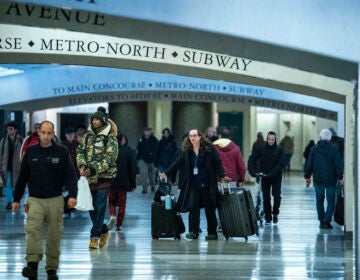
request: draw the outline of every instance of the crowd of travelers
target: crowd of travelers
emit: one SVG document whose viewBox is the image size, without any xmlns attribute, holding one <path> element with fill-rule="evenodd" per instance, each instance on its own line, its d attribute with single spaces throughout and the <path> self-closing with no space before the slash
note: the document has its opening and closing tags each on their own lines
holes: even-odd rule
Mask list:
<svg viewBox="0 0 360 280">
<path fill-rule="evenodd" d="M 266 138 L 259 132 L 246 165 L 240 148 L 232 139 L 230 130 L 223 127 L 219 133 L 211 125 L 204 133 L 196 128 L 190 129 L 184 136 L 180 146 L 169 128 L 164 128 L 159 141 L 153 134 L 151 127 L 145 126 L 135 148 L 129 147 L 127 135 L 119 131 L 116 124 L 110 118 L 104 107 L 100 107 L 91 115 L 89 126 L 67 127 L 63 132 L 65 137 L 62 142 L 56 137 L 53 123 L 47 120 L 34 124 L 32 129 L 24 139 L 20 134 L 16 123 L 10 121 L 6 126 L 6 136 L 0 141 L 1 177 L 0 195 L 6 198 L 6 210 L 19 211 L 20 201 L 28 191 L 25 206 L 27 217 L 25 228 L 27 236 L 26 265 L 22 272 L 23 277 L 36 280 L 38 267 L 43 254 L 41 233 L 46 223 L 47 229 L 46 264 L 45 268 L 49 279 L 58 279 L 57 273 L 60 251 L 60 241 L 63 231 L 63 223 L 58 221 L 63 209 L 75 207 L 77 202 L 77 182 L 82 175 L 86 178 L 90 189 L 93 207 L 89 214 L 92 224 L 89 234 L 89 249 L 97 249 L 105 246 L 113 228 L 117 231 L 122 231 L 128 192 L 132 192 L 140 185 L 142 195 L 155 192 L 158 178 L 167 178 L 170 186 L 176 184 L 180 190 L 178 200 L 179 212 L 189 212 L 188 239 L 198 239 L 200 232 L 200 210 L 204 208 L 207 225 L 206 240 L 218 240 L 217 200 L 218 182 L 233 182 L 237 187 L 245 183 L 246 170 L 259 183 L 258 173 L 263 175 L 260 186 L 263 194 L 265 224 L 278 223 L 280 211 L 282 176 L 291 171 L 291 159 L 294 153 L 294 140 L 288 132 L 278 144 L 277 134 L 272 130 L 267 133 Z M 344 140 L 336 135 L 333 128 L 321 130 L 319 142 L 311 140 L 303 152 L 305 163 L 303 168 L 306 185 L 314 184 L 316 196 L 316 206 L 320 229 L 332 229 L 331 223 L 338 187 L 343 186 Z M 109 221 L 105 223 L 106 211 L 109 211 Z M 323 208 L 326 197 L 327 209 Z"/>
</svg>

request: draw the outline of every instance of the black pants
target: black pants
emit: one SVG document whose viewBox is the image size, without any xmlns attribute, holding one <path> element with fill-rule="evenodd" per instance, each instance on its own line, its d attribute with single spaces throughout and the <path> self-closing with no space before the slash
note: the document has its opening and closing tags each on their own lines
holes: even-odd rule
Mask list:
<svg viewBox="0 0 360 280">
<path fill-rule="evenodd" d="M 216 234 L 217 226 L 217 221 L 215 212 L 216 208 L 211 201 L 210 195 L 209 188 L 203 188 L 199 189 L 191 188 L 190 197 L 191 209 L 189 213 L 189 232 L 192 232 L 198 234 L 199 229 L 200 225 L 200 209 L 202 206 L 205 207 L 205 213 L 207 221 L 207 228 L 208 234 Z"/>
<path fill-rule="evenodd" d="M 263 198 L 264 208 L 265 220 L 267 221 L 271 221 L 272 219 L 272 214 L 277 215 L 279 214 L 279 210 L 281 202 L 281 185 L 282 177 L 278 176 L 280 177 L 272 178 L 263 178 L 262 181 L 262 186 Z M 272 195 L 274 200 L 274 201 L 272 209 L 271 208 L 271 200 L 270 191 Z"/>
</svg>

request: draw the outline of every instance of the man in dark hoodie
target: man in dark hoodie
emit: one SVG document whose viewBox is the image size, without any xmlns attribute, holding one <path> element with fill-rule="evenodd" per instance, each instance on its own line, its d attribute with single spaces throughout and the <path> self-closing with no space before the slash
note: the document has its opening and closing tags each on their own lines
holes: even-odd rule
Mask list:
<svg viewBox="0 0 360 280">
<path fill-rule="evenodd" d="M 143 188 L 142 193 L 146 195 L 148 187 L 148 181 L 153 193 L 155 189 L 155 168 L 154 164 L 155 160 L 155 153 L 157 146 L 158 142 L 157 138 L 153 136 L 152 129 L 149 127 L 144 127 L 142 136 L 139 140 L 137 144 L 136 151 L 136 159 L 137 159 L 140 172 L 140 182 Z"/>
<path fill-rule="evenodd" d="M 219 134 L 220 139 L 216 140 L 213 144 L 217 150 L 221 159 L 225 173 L 232 181 L 236 182 L 237 186 L 239 186 L 245 181 L 246 168 L 240 148 L 232 141 L 230 139 L 230 131 L 227 129 L 223 129 L 220 135 Z"/>
<path fill-rule="evenodd" d="M 320 133 L 320 139 L 316 145 L 311 148 L 308 160 L 305 167 L 305 177 L 307 187 L 311 184 L 311 174 L 313 178 L 316 196 L 316 203 L 318 219 L 320 223 L 319 227 L 325 229 L 332 229 L 331 221 L 335 206 L 335 202 L 336 184 L 338 179 L 341 186 L 344 184 L 343 177 L 343 167 L 338 148 L 331 143 L 332 132 L 327 129 L 323 129 Z M 326 212 L 324 208 L 324 202 L 325 196 L 326 195 L 327 205 Z"/>
<path fill-rule="evenodd" d="M 281 201 L 281 193 L 282 171 L 284 164 L 284 153 L 282 148 L 276 144 L 276 132 L 270 131 L 267 135 L 266 144 L 261 147 L 253 153 L 249 160 L 248 166 L 252 166 L 255 170 L 251 171 L 251 175 L 256 177 L 255 173 L 262 173 L 266 175 L 262 179 L 262 187 L 264 207 L 264 211 L 266 224 L 270 224 L 272 222 L 277 223 L 278 221 L 279 210 Z M 274 203 L 271 212 L 271 201 L 270 190 L 274 199 Z"/>
</svg>

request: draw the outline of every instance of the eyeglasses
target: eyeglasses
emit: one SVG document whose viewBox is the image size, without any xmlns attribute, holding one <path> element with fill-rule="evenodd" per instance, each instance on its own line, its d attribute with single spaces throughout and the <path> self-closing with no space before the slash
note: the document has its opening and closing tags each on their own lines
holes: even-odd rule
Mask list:
<svg viewBox="0 0 360 280">
<path fill-rule="evenodd" d="M 190 138 L 198 137 L 200 135 L 189 135 Z"/>
</svg>

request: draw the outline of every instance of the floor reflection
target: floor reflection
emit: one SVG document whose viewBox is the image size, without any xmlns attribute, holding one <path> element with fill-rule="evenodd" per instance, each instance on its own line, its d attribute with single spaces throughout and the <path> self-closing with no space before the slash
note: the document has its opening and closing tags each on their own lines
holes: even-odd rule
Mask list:
<svg viewBox="0 0 360 280">
<path fill-rule="evenodd" d="M 145 195 L 140 193 L 140 188 L 128 196 L 128 204 L 126 217 L 122 232 L 112 231 L 106 247 L 96 250 L 88 250 L 90 221 L 87 213 L 76 211 L 70 216 L 64 216 L 65 230 L 61 246 L 62 250 L 59 273 L 60 279 L 92 279 L 96 280 L 119 279 L 264 279 L 353 279 L 354 253 L 352 249 L 352 242 L 344 238 L 343 228 L 334 223 L 334 229 L 330 230 L 319 229 L 316 217 L 315 197 L 313 188 L 304 188 L 302 175 L 294 175 L 283 181 L 282 201 L 278 224 L 260 226 L 259 236 L 251 236 L 246 243 L 244 238 L 230 238 L 227 242 L 220 232 L 218 241 L 205 241 L 206 225 L 204 213 L 201 217 L 201 227 L 204 231 L 198 240 L 187 240 L 184 233 L 181 240 L 166 239 L 152 240 L 150 224 L 150 204 L 153 196 L 149 193 Z M 14 214 L 5 209 L 5 199 L 0 197 L 0 279 L 21 279 L 21 271 L 24 264 L 25 251 L 24 212 Z M 40 279 L 46 279 L 43 260 L 39 267 Z M 186 213 L 183 217 L 186 227 L 188 222 Z M 255 192 L 256 187 L 248 185 L 249 189 Z"/>
</svg>

